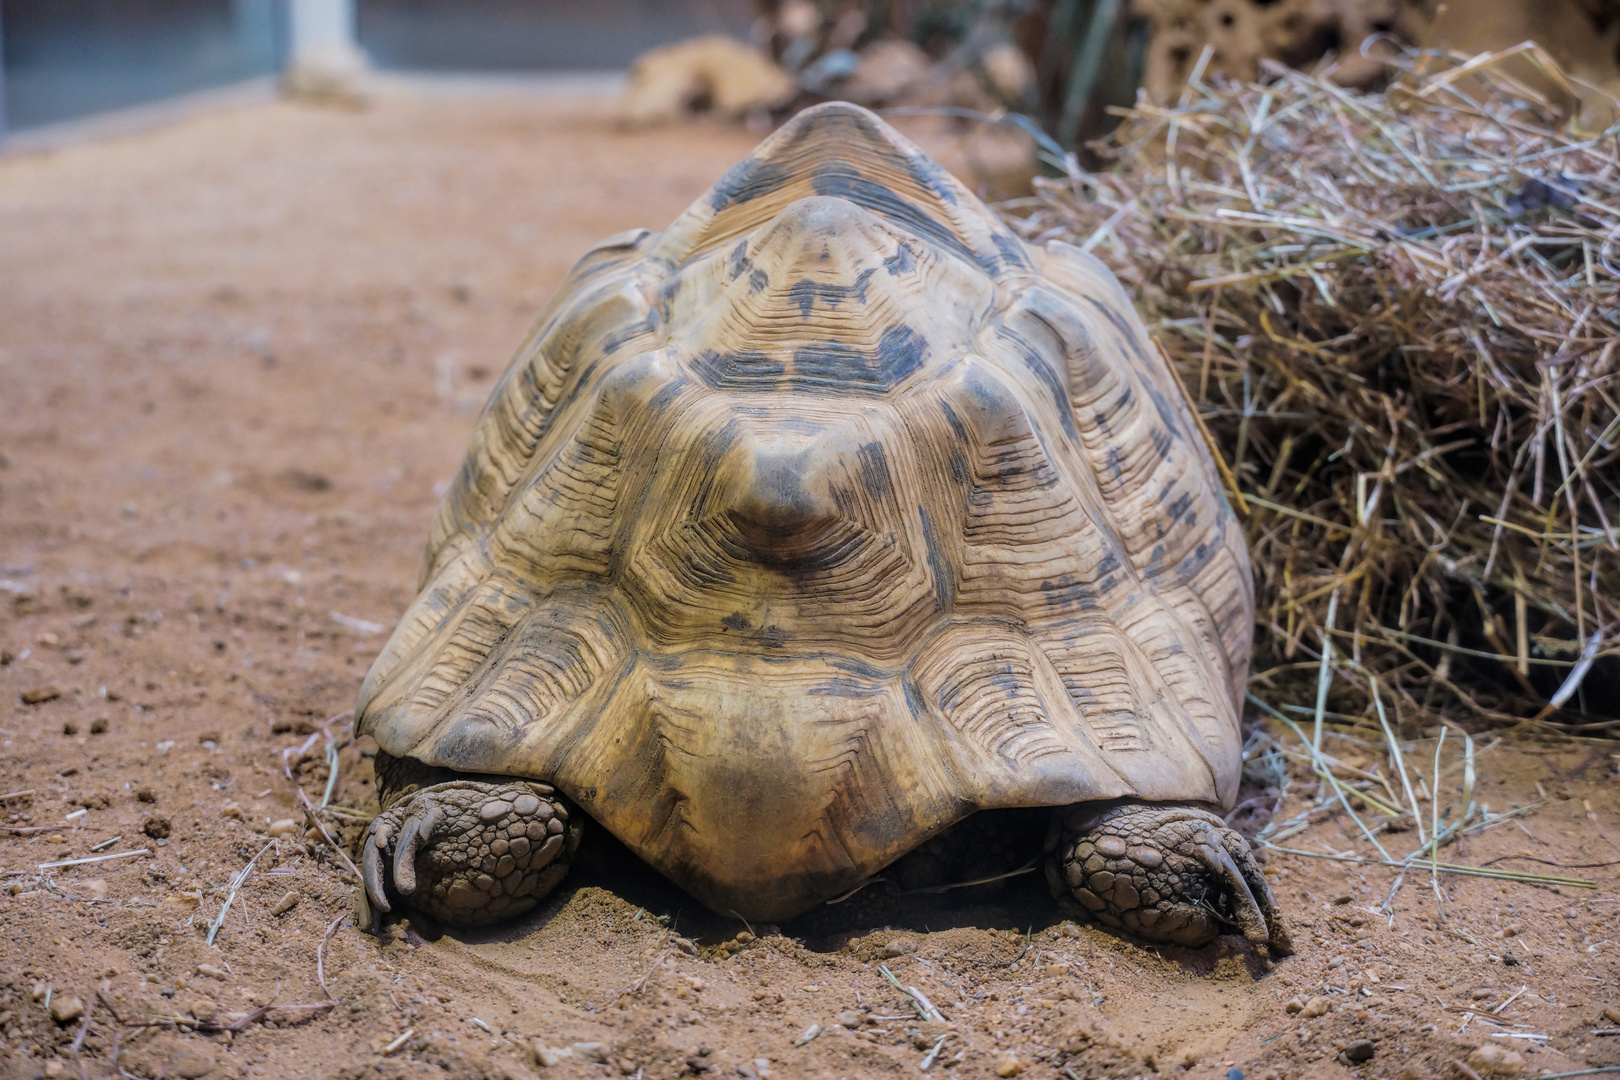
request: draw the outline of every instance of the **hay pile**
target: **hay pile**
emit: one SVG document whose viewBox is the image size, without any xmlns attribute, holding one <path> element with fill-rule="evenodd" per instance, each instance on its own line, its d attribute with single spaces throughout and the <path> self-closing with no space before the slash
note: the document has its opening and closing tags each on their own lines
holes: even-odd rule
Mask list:
<svg viewBox="0 0 1620 1080">
<path fill-rule="evenodd" d="M 1508 56 L 1545 63 L 1533 45 L 1473 60 L 1427 53 L 1402 58 L 1388 91 L 1363 95 L 1301 72 L 1271 67 L 1265 86 L 1192 81 L 1175 107 L 1137 106 L 1102 148 L 1113 169 L 1040 181 L 1036 196 L 1007 207 L 1030 238 L 1063 238 L 1095 252 L 1128 284 L 1197 404 L 1237 490 L 1229 495 L 1248 531 L 1258 588 L 1254 697 L 1295 715 L 1373 721 L 1383 709 L 1409 732 L 1442 719 L 1489 727 L 1532 719 L 1594 734 L 1620 723 L 1620 452 L 1620 159 L 1615 130 L 1584 138 L 1571 134 L 1550 103 L 1502 71 Z"/>
</svg>

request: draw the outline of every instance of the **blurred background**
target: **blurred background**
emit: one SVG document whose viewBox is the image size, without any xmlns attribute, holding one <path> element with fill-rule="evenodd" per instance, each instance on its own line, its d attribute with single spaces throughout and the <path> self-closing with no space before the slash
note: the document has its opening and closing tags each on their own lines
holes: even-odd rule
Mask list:
<svg viewBox="0 0 1620 1080">
<path fill-rule="evenodd" d="M 623 119 L 650 124 L 706 112 L 764 127 L 815 101 L 833 98 L 952 117 L 959 127 L 1007 116 L 1066 151 L 1108 130 L 1114 107 L 1171 100 L 1190 75 L 1258 79 L 1268 61 L 1304 68 L 1327 64 L 1341 84 L 1372 89 L 1386 69 L 1378 62 L 1401 46 L 1442 47 L 1477 53 L 1534 38 L 1582 84 L 1620 90 L 1620 0 L 1196 0 L 0 0 L 0 132 L 19 133 L 108 113 L 206 95 L 263 94 L 280 87 L 310 96 L 357 101 L 366 77 L 454 73 L 505 77 L 633 71 Z M 1576 99 L 1581 87 L 1553 86 L 1528 63 L 1522 76 Z"/>
</svg>

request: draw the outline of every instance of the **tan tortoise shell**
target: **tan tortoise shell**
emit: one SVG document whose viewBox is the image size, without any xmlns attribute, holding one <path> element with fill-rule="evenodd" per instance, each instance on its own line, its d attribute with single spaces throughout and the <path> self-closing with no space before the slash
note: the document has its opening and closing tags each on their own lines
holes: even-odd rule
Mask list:
<svg viewBox="0 0 1620 1080">
<path fill-rule="evenodd" d="M 433 526 L 419 595 L 372 668 L 359 696 L 359 728 L 388 753 L 458 770 L 551 781 L 639 855 L 717 910 L 784 918 L 849 887 L 976 809 L 1067 804 L 1126 796 L 1231 806 L 1240 774 L 1238 711 L 1249 658 L 1253 600 L 1247 553 L 1185 399 L 1118 283 L 1100 263 L 1067 244 L 1025 245 L 937 164 L 870 112 L 837 102 L 802 112 L 728 173 L 663 233 L 623 233 L 587 253 L 561 285 L 492 395 Z"/>
</svg>

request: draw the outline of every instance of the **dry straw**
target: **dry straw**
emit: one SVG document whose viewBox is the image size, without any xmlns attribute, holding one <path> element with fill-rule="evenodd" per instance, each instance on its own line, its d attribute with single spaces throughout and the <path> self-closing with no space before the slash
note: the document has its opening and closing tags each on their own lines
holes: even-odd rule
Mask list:
<svg viewBox="0 0 1620 1080">
<path fill-rule="evenodd" d="M 1067 240 L 1096 253 L 1128 284 L 1200 411 L 1247 529 L 1258 591 L 1254 694 L 1313 722 L 1310 743 L 1320 750 L 1324 718 L 1388 730 L 1387 707 L 1406 732 L 1443 718 L 1478 728 L 1535 719 L 1570 731 L 1614 730 L 1620 630 L 1620 304 L 1620 130 L 1575 135 L 1553 102 L 1509 74 L 1533 65 L 1554 86 L 1566 78 L 1532 45 L 1474 59 L 1423 52 L 1399 60 L 1387 91 L 1357 94 L 1318 76 L 1273 67 L 1264 86 L 1193 80 L 1176 106 L 1129 109 L 1104 150 L 1114 167 L 1038 181 L 1036 196 L 1008 205 L 1028 237 Z"/>
</svg>

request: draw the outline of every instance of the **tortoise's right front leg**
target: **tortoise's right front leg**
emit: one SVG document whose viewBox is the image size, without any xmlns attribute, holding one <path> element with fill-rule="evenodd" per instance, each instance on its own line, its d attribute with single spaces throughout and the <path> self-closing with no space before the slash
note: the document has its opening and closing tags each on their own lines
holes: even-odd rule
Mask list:
<svg viewBox="0 0 1620 1080">
<path fill-rule="evenodd" d="M 1150 940 L 1193 947 L 1205 945 L 1226 927 L 1240 931 L 1255 946 L 1275 956 L 1288 956 L 1294 949 L 1271 891 L 1244 838 L 1226 827 L 1221 818 L 1203 809 L 1129 802 L 1109 808 L 1077 807 L 1061 819 L 1061 842 L 1048 866 L 1054 888 L 1065 888 L 1100 921 Z"/>
<path fill-rule="evenodd" d="M 521 780 L 503 782 L 458 780 L 416 789 L 373 820 L 362 841 L 361 868 L 368 900 L 377 912 L 389 912 L 394 899 L 454 926 L 472 926 L 502 921 L 531 908 L 562 879 L 581 836 L 581 815 L 573 814 L 550 785 Z"/>
</svg>

